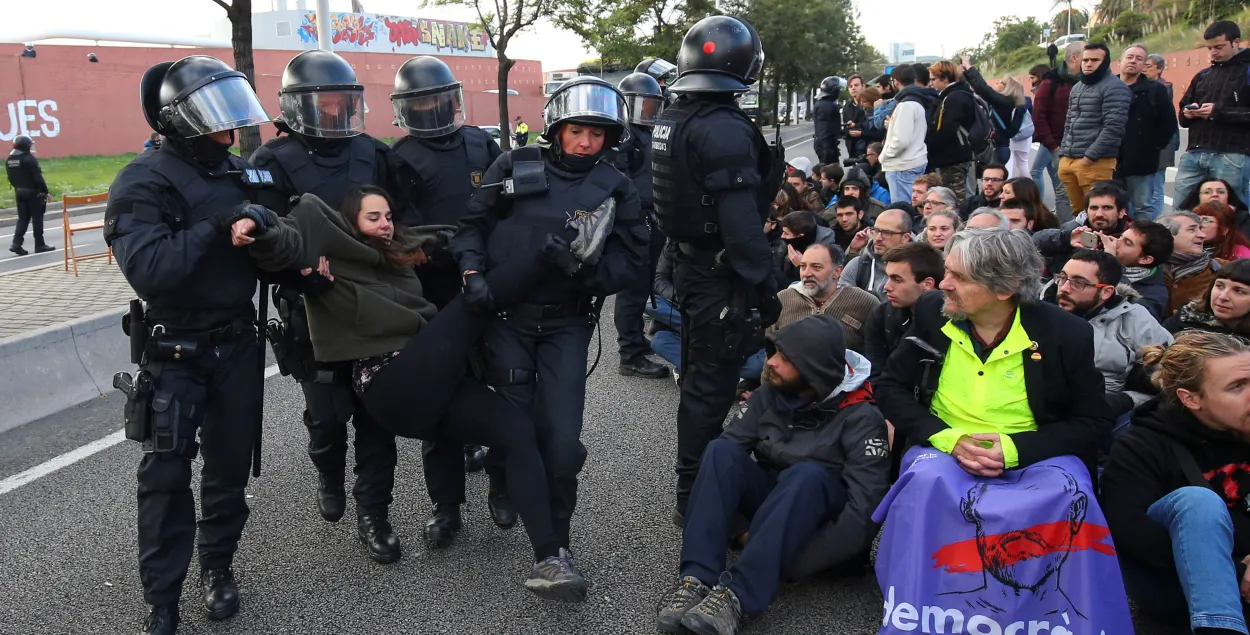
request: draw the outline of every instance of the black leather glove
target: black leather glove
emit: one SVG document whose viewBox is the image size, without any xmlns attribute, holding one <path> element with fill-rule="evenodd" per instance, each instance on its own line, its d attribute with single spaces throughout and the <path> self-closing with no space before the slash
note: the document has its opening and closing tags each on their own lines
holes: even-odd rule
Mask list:
<svg viewBox="0 0 1250 635">
<path fill-rule="evenodd" d="M 472 312 L 480 314 L 493 314 L 496 310 L 494 300 L 488 285 L 481 273 L 468 274 L 464 279 L 464 286 L 462 291 L 467 305 Z"/>
<path fill-rule="evenodd" d="M 762 324 L 765 327 L 771 326 L 776 323 L 780 316 L 782 311 L 782 305 L 776 294 L 767 294 L 762 297 L 759 308 Z"/>
<path fill-rule="evenodd" d="M 251 219 L 257 224 L 257 228 L 252 235 L 258 235 L 263 233 L 278 222 L 278 215 L 261 205 L 245 203 L 239 205 L 229 213 L 211 216 L 207 220 L 219 230 L 229 231 L 234 223 L 245 218 Z"/>
<path fill-rule="evenodd" d="M 540 252 L 543 261 L 570 276 L 575 276 L 582 272 L 583 263 L 572 254 L 569 242 L 561 236 L 554 234 L 549 234 Z"/>
</svg>

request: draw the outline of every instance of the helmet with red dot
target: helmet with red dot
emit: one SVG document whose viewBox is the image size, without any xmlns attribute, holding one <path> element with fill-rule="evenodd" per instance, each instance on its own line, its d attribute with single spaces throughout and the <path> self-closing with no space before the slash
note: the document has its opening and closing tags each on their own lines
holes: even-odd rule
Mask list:
<svg viewBox="0 0 1250 635">
<path fill-rule="evenodd" d="M 678 54 L 678 79 L 668 87 L 675 94 L 695 93 L 744 93 L 755 81 L 764 61 L 764 53 L 760 39 L 754 28 L 742 18 L 720 15 L 706 18 L 695 24 L 686 34 Z"/>
</svg>

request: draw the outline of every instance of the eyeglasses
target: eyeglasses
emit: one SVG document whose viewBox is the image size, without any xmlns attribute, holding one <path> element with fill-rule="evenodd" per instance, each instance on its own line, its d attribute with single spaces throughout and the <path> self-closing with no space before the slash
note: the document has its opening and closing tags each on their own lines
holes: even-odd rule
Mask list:
<svg viewBox="0 0 1250 635">
<path fill-rule="evenodd" d="M 910 235 L 910 232 L 885 230 L 872 227 L 874 228 L 870 228 L 870 232 L 877 235 L 884 236 L 901 236 Z"/>
<path fill-rule="evenodd" d="M 946 207 L 947 205 L 944 201 L 936 200 L 927 200 L 923 203 L 923 207 L 927 208 L 930 207 L 940 207 L 938 206 Z"/>
<path fill-rule="evenodd" d="M 1065 284 L 1069 284 L 1072 290 L 1077 292 L 1081 292 L 1092 286 L 1096 288 L 1110 287 L 1111 285 L 1090 282 L 1079 278 L 1071 278 L 1062 273 L 1054 274 L 1053 280 L 1058 288 Z"/>
<path fill-rule="evenodd" d="M 984 182 L 997 183 L 1006 181 L 1006 179 L 999 177 L 991 177 L 983 176 L 980 180 Z"/>
</svg>

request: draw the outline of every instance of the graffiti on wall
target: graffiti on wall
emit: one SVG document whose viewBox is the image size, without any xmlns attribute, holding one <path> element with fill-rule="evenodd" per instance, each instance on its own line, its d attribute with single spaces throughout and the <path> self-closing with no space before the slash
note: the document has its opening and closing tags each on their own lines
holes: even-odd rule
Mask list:
<svg viewBox="0 0 1250 635">
<path fill-rule="evenodd" d="M 28 136 L 34 138 L 43 137 L 57 137 L 60 133 L 60 122 L 54 114 L 58 108 L 57 103 L 52 100 L 39 100 L 26 99 L 7 104 L 8 125 L 0 125 L 0 141 L 11 141 L 17 136 Z"/>
<path fill-rule="evenodd" d="M 393 53 L 492 56 L 494 53 L 484 29 L 480 25 L 420 18 L 410 18 L 357 13 L 331 13 L 331 38 L 336 48 L 341 47 L 346 50 Z M 317 17 L 315 13 L 305 12 L 297 35 L 306 46 L 315 47 L 317 43 Z"/>
</svg>

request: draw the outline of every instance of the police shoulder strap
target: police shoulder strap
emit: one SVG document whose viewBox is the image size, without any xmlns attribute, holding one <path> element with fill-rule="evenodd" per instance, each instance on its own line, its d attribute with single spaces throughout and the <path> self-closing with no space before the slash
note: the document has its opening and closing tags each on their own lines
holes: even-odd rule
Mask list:
<svg viewBox="0 0 1250 635">
<path fill-rule="evenodd" d="M 410 136 L 406 136 L 397 143 L 393 150 L 403 163 L 409 167 L 417 176 L 418 184 L 424 188 L 430 187 L 437 176 L 439 169 L 437 158 L 432 150 L 420 142 L 420 140 Z"/>
<path fill-rule="evenodd" d="M 472 171 L 484 171 L 490 167 L 491 161 L 487 146 L 487 136 L 485 132 L 477 128 L 466 128 L 460 129 L 465 148 L 467 161 Z"/>
<path fill-rule="evenodd" d="M 370 184 L 375 182 L 375 177 L 377 158 L 380 151 L 388 151 L 385 145 L 366 135 L 359 135 L 353 139 L 349 151 L 348 182 L 354 184 Z"/>
<path fill-rule="evenodd" d="M 148 160 L 151 171 L 165 181 L 163 189 L 186 206 L 181 212 L 185 214 L 209 202 L 215 195 L 214 190 L 195 167 L 183 160 Z M 178 224 L 186 219 L 176 216 L 172 219 Z M 231 156 L 232 167 L 236 158 Z M 141 154 L 140 159 L 146 158 Z"/>
<path fill-rule="evenodd" d="M 310 158 L 311 150 L 307 149 L 300 141 L 293 136 L 287 136 L 278 140 L 270 146 L 270 150 L 296 192 L 303 193 L 309 192 L 321 184 L 322 180 L 318 170 Z"/>
</svg>

